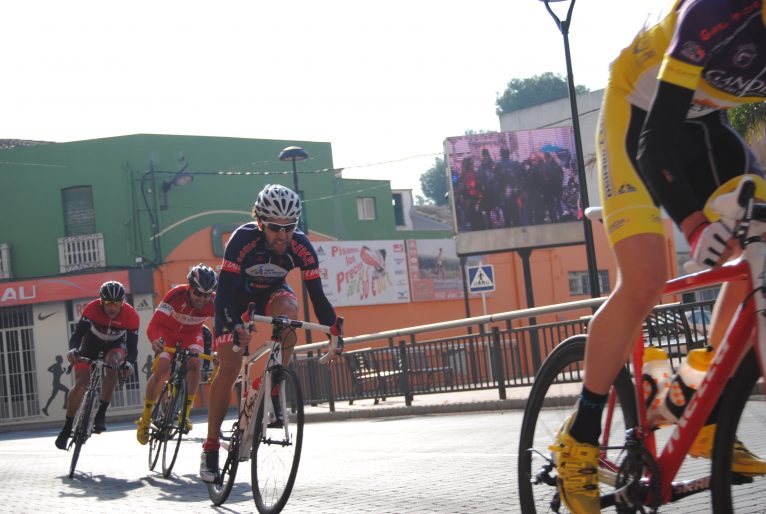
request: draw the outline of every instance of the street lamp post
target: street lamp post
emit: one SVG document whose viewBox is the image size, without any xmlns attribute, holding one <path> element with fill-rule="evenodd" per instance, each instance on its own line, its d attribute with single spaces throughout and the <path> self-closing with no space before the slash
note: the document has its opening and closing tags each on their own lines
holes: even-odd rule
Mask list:
<svg viewBox="0 0 766 514">
<path fill-rule="evenodd" d="M 550 2 L 559 2 L 567 0 L 539 0 L 544 2 L 546 8 L 556 23 L 563 37 L 567 73 L 568 91 L 571 109 L 572 122 L 575 142 L 576 159 L 580 184 L 582 209 L 583 213 L 589 205 L 586 176 L 585 171 L 576 95 L 571 60 L 568 33 L 575 0 L 570 0 L 566 18 L 562 21 L 549 6 Z M 600 291 L 592 227 L 589 219 L 583 215 L 583 227 L 591 295 L 594 299 L 600 296 Z"/>
<path fill-rule="evenodd" d="M 296 163 L 296 161 L 300 161 L 308 159 L 309 155 L 303 148 L 295 146 L 290 146 L 282 150 L 278 157 L 280 161 L 292 161 L 293 181 L 295 191 L 303 200 L 303 196 L 300 191 Z M 299 226 L 304 233 L 308 234 L 308 229 L 306 221 L 305 207 L 302 209 L 304 212 L 299 221 Z"/>
<path fill-rule="evenodd" d="M 296 146 L 291 146 L 283 149 L 280 153 L 278 157 L 280 161 L 292 161 L 292 166 L 294 190 L 303 200 L 304 195 L 300 193 L 296 161 L 300 161 L 308 159 L 309 155 L 303 148 Z M 309 307 L 307 290 L 303 281 L 301 281 L 303 303 L 304 319 L 309 321 Z M 308 231 L 307 218 L 304 204 L 302 207 L 302 215 L 298 222 L 301 230 L 308 236 Z M 312 342 L 310 331 L 305 331 L 307 344 Z"/>
</svg>

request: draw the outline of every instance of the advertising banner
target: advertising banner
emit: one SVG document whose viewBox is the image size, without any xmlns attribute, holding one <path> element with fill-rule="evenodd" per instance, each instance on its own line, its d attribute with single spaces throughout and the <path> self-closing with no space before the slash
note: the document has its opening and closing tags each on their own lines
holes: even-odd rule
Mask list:
<svg viewBox="0 0 766 514">
<path fill-rule="evenodd" d="M 378 241 L 323 241 L 314 243 L 319 259 L 320 274 L 324 291 L 333 306 L 354 306 L 397 303 L 406 303 L 410 301 L 404 241 L 399 240 L 382 240 Z"/>
<path fill-rule="evenodd" d="M 412 302 L 462 299 L 464 296 L 460 265 L 456 250 L 454 239 L 407 240 L 407 264 L 410 278 Z"/>
</svg>

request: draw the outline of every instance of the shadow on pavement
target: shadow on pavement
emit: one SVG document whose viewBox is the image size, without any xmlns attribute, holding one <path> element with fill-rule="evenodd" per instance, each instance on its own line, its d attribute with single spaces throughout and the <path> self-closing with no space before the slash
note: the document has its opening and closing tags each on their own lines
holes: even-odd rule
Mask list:
<svg viewBox="0 0 766 514">
<path fill-rule="evenodd" d="M 91 497 L 96 498 L 102 501 L 107 501 L 126 497 L 130 491 L 144 487 L 144 485 L 141 480 L 128 480 L 100 475 L 93 475 L 89 473 L 76 471 L 73 478 L 69 479 L 66 475 L 60 477 L 63 485 L 74 491 L 70 492 L 62 491 L 59 496 L 63 498 L 71 497 L 84 498 Z"/>
</svg>

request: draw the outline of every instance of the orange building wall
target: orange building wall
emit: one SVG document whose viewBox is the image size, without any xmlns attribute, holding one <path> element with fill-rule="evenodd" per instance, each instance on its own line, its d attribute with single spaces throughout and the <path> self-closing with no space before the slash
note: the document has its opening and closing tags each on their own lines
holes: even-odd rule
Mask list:
<svg viewBox="0 0 766 514">
<path fill-rule="evenodd" d="M 464 299 L 455 300 L 338 308 L 337 313 L 345 318 L 345 333 L 349 336 L 367 334 L 458 319 L 466 318 Z M 584 295 L 574 297 L 569 295 L 568 271 L 587 271 L 587 262 L 584 245 L 533 250 L 530 257 L 535 306 L 542 306 L 590 298 Z M 168 255 L 166 263 L 155 271 L 155 305 L 171 286 L 185 282 L 189 268 L 202 261 L 217 270 L 220 266 L 220 260 L 212 255 L 211 227 L 195 233 Z M 487 295 L 486 302 L 488 314 L 510 311 L 527 308 L 522 262 L 516 251 L 483 256 L 482 263 L 494 265 L 495 291 Z M 594 239 L 598 268 L 609 270 L 610 284 L 613 288 L 617 279 L 614 263 L 601 225 L 594 225 Z M 538 322 L 557 321 L 590 314 L 590 310 L 585 309 L 580 312 L 571 312 L 537 318 Z M 484 315 L 481 296 L 475 294 L 470 301 L 470 316 Z M 290 273 L 287 281 L 298 295 L 302 313 L 302 291 L 298 273 Z M 672 241 L 668 240 L 666 259 L 675 277 L 676 273 L 675 252 Z M 316 241 L 328 239 L 311 233 L 311 239 Z M 325 340 L 323 336 L 315 334 L 313 341 Z M 316 321 L 312 310 L 311 320 Z M 666 222 L 669 230 L 671 222 Z M 213 328 L 211 319 L 208 325 Z"/>
</svg>

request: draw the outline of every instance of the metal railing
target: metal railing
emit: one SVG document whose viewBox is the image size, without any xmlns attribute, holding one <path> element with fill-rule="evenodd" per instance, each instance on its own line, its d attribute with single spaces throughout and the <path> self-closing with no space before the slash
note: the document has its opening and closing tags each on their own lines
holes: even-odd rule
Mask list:
<svg viewBox="0 0 766 514">
<path fill-rule="evenodd" d="M 11 267 L 11 263 L 10 246 L 6 243 L 0 243 L 0 279 L 7 279 L 12 278 Z"/>
<path fill-rule="evenodd" d="M 106 266 L 106 262 L 103 237 L 104 236 L 100 233 L 63 237 L 58 238 L 60 273 L 65 273 L 83 269 L 98 268 L 102 268 Z"/>
<path fill-rule="evenodd" d="M 506 388 L 531 385 L 536 371 L 555 346 L 568 337 L 585 333 L 589 316 L 563 321 L 514 327 L 512 322 L 538 316 L 596 307 L 603 302 L 601 298 L 434 324 L 348 338 L 343 359 L 328 367 L 317 363 L 325 342 L 296 347 L 292 366 L 298 374 L 304 387 L 304 402 L 314 404 L 329 402 L 332 411 L 335 401 L 354 401 L 358 399 L 383 399 L 394 396 L 404 396 L 406 405 L 411 405 L 413 395 L 497 388 L 499 399 L 506 399 Z M 671 356 L 671 364 L 676 368 L 688 351 L 706 344 L 708 318 L 696 313 L 709 312 L 712 301 L 658 306 L 646 320 L 645 333 L 648 342 L 665 348 Z M 435 337 L 435 333 L 449 329 L 472 327 L 477 333 Z M 695 324 L 689 320 L 698 318 L 702 323 Z M 372 342 L 377 342 L 379 347 L 369 348 Z"/>
</svg>

